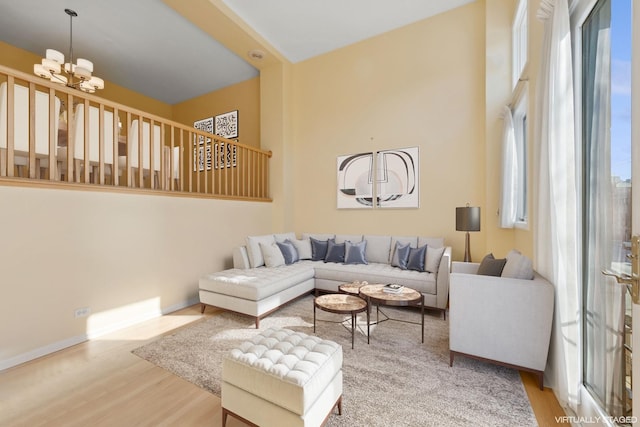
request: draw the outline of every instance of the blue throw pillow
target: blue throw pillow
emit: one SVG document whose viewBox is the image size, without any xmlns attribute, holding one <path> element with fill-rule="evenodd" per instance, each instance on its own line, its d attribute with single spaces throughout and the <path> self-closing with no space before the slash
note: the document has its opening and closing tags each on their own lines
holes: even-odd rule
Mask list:
<svg viewBox="0 0 640 427">
<path fill-rule="evenodd" d="M 282 254 L 287 265 L 292 264 L 298 261 L 299 259 L 298 253 L 295 247 L 291 241 L 288 239 L 283 242 L 276 242 Z"/>
<path fill-rule="evenodd" d="M 312 255 L 311 259 L 314 261 L 324 260 L 326 256 L 328 243 L 327 241 L 318 240 L 311 237 L 310 239 L 311 243 Z"/>
<path fill-rule="evenodd" d="M 335 243 L 335 239 L 329 239 L 327 242 L 327 251 L 325 259 L 325 262 L 343 263 L 345 259 L 345 243 Z"/>
<path fill-rule="evenodd" d="M 397 241 L 393 257 L 390 265 L 406 270 L 407 269 L 407 265 L 409 254 L 411 248 L 409 243 L 403 244 Z"/>
<path fill-rule="evenodd" d="M 368 264 L 365 254 L 367 241 L 363 239 L 363 241 L 357 243 L 353 243 L 349 241 L 345 241 L 345 257 L 344 264 Z"/>
<path fill-rule="evenodd" d="M 407 270 L 413 270 L 423 272 L 425 268 L 425 260 L 427 248 L 427 244 L 423 246 L 418 248 L 410 248 L 407 264 Z"/>
</svg>

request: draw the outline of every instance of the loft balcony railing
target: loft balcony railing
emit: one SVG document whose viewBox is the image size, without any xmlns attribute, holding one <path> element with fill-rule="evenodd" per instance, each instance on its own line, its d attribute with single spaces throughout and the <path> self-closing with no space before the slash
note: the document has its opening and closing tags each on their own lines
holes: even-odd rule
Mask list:
<svg viewBox="0 0 640 427">
<path fill-rule="evenodd" d="M 66 87 L 8 68 L 0 66 L 0 183 L 30 183 L 50 185 L 111 188 L 126 191 L 132 189 L 250 200 L 269 201 L 268 174 L 270 152 L 215 135 L 135 109 Z"/>
</svg>

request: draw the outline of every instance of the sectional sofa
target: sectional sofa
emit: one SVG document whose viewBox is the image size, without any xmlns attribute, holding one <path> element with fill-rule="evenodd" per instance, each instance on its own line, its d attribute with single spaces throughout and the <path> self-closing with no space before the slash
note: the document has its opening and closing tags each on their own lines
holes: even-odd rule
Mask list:
<svg viewBox="0 0 640 427">
<path fill-rule="evenodd" d="M 205 275 L 199 279 L 199 295 L 203 311 L 209 306 L 248 315 L 254 318 L 258 329 L 260 320 L 290 301 L 313 290 L 325 292 L 337 292 L 340 284 L 356 281 L 366 281 L 370 283 L 396 283 L 416 289 L 423 294 L 425 307 L 442 311 L 446 318 L 451 260 L 451 248 L 444 246 L 444 239 L 415 236 L 392 236 L 374 235 L 318 234 L 304 233 L 299 240 L 294 233 L 279 234 L 247 237 L 245 246 L 234 248 L 233 253 L 234 268 Z M 324 247 L 327 253 L 321 253 Z"/>
</svg>

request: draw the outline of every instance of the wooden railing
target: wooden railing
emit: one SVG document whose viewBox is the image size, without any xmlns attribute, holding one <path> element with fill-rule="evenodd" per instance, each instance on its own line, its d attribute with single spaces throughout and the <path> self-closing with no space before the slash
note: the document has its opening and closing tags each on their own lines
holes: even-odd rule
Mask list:
<svg viewBox="0 0 640 427">
<path fill-rule="evenodd" d="M 0 66 L 0 182 L 45 182 L 53 184 L 109 187 L 117 189 L 133 188 L 255 200 L 269 200 L 268 170 L 271 153 L 245 144 L 200 131 L 195 128 L 116 103 L 24 73 Z"/>
</svg>

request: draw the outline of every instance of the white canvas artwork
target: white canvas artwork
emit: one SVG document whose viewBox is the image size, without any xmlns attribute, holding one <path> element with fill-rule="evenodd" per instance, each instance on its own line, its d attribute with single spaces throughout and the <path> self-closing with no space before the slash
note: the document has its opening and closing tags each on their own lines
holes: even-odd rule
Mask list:
<svg viewBox="0 0 640 427">
<path fill-rule="evenodd" d="M 193 146 L 193 156 L 194 162 L 193 167 L 193 171 L 205 171 L 205 164 L 207 170 L 211 170 L 212 165 L 211 160 L 211 138 L 198 135 L 194 135 Z M 214 126 L 214 117 L 210 117 L 200 120 L 194 122 L 194 128 L 203 132 L 213 134 Z"/>
<path fill-rule="evenodd" d="M 354 209 L 373 208 L 373 153 L 360 153 L 355 155 L 339 156 L 337 159 L 337 180 L 338 184 L 337 199 L 337 208 L 342 209 L 349 208 Z"/>
<path fill-rule="evenodd" d="M 395 149 L 376 152 L 376 206 L 382 208 L 419 208 L 419 147 L 413 147 L 411 148 Z"/>
<path fill-rule="evenodd" d="M 337 157 L 337 209 L 384 208 L 419 208 L 419 147 L 406 148 L 378 151 L 374 153 L 361 153 Z"/>
</svg>

